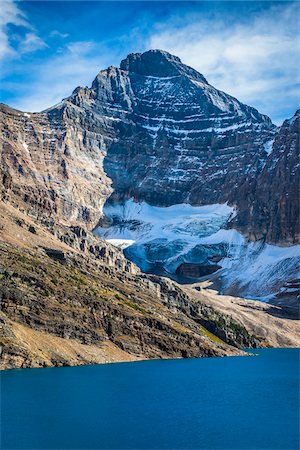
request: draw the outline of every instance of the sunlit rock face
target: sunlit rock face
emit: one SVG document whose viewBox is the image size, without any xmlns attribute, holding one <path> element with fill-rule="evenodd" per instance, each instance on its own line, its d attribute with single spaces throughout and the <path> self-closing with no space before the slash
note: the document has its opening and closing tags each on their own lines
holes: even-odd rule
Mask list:
<svg viewBox="0 0 300 450">
<path fill-rule="evenodd" d="M 0 173 L 1 197 L 28 211 L 33 215 L 43 217 L 46 221 L 51 220 L 69 225 L 82 225 L 91 229 L 98 223 L 104 203 L 112 192 L 111 181 L 104 172 L 103 167 L 107 138 L 102 131 L 102 124 L 100 120 L 98 128 L 94 122 L 92 130 L 88 126 L 89 121 L 86 112 L 66 101 L 52 109 L 41 113 L 25 113 L 15 110 L 4 105 L 0 105 L 0 146 L 1 150 L 0 159 Z"/>
</svg>

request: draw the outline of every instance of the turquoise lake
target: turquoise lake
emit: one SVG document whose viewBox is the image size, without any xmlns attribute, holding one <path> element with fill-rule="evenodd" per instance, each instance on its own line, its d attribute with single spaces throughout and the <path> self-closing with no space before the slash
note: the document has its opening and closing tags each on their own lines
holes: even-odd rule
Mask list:
<svg viewBox="0 0 300 450">
<path fill-rule="evenodd" d="M 1 449 L 247 449 L 299 449 L 299 349 L 265 349 L 254 351 L 259 355 L 254 357 L 242 357 L 155 361 L 66 368 L 13 370 L 1 374 Z"/>
</svg>

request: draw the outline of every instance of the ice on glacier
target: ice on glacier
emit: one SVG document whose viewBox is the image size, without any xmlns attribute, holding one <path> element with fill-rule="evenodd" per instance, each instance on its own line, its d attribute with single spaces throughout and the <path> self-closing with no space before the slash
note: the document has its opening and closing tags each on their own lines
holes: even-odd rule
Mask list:
<svg viewBox="0 0 300 450">
<path fill-rule="evenodd" d="M 144 202 L 135 202 L 132 198 L 123 204 L 105 206 L 104 211 L 105 215 L 113 221 L 113 225 L 107 229 L 99 227 L 96 233 L 107 239 L 131 239 L 137 242 L 144 242 L 158 237 L 168 239 L 169 241 L 182 238 L 185 240 L 196 241 L 200 238 L 214 233 L 234 214 L 234 209 L 226 204 L 218 204 L 203 206 L 192 206 L 188 204 L 179 204 L 166 207 L 160 207 L 152 206 Z"/>
<path fill-rule="evenodd" d="M 96 233 L 113 244 L 123 249 L 126 256 L 146 272 L 157 272 L 158 268 L 171 275 L 175 273 L 179 265 L 185 262 L 200 264 L 210 264 L 216 257 L 221 268 L 217 274 L 222 283 L 223 292 L 252 298 L 265 300 L 269 298 L 271 293 L 278 292 L 284 283 L 290 279 L 296 278 L 300 260 L 300 246 L 281 247 L 265 244 L 261 242 L 249 243 L 242 234 L 233 229 L 225 229 L 227 223 L 235 214 L 234 209 L 226 204 L 217 204 L 202 206 L 192 206 L 188 204 L 179 204 L 167 207 L 156 207 L 143 202 L 138 203 L 131 199 L 122 204 L 106 205 L 103 210 L 111 224 L 108 228 L 102 227 L 97 228 Z"/>
</svg>

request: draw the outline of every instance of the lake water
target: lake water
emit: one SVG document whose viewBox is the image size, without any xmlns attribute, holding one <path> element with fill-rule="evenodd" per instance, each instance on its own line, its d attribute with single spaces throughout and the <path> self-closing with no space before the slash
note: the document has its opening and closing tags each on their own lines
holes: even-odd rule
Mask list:
<svg viewBox="0 0 300 450">
<path fill-rule="evenodd" d="M 1 418 L 2 426 L 2 449 L 196 449 L 299 449 L 299 349 L 264 349 L 256 351 L 259 355 L 255 357 L 242 357 L 155 361 L 66 368 L 15 370 L 3 372 L 1 384 L 2 392 Z"/>
</svg>

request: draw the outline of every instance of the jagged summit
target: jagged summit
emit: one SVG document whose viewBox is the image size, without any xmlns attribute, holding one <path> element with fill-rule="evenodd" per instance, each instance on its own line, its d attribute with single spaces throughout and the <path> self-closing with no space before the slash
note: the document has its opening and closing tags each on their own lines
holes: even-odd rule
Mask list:
<svg viewBox="0 0 300 450">
<path fill-rule="evenodd" d="M 294 115 L 294 117 L 299 117 L 300 115 L 300 108 L 298 109 L 297 109 Z"/>
<path fill-rule="evenodd" d="M 178 65 L 182 65 L 180 58 L 167 52 L 163 50 L 150 50 L 143 53 L 132 53 L 128 54 L 126 58 L 121 61 L 120 66 L 121 69 L 126 71 L 144 75 L 147 75 L 155 71 L 159 72 L 161 76 L 166 76 L 167 72 L 177 75 L 176 68 Z"/>
<path fill-rule="evenodd" d="M 181 62 L 180 58 L 163 50 L 154 49 L 156 50 L 150 50 L 143 53 L 131 53 L 126 58 L 121 61 L 120 68 L 123 70 L 133 73 L 146 76 L 165 77 L 170 77 L 183 75 L 187 75 L 199 81 L 207 82 L 203 75 L 197 72 L 197 71 Z"/>
</svg>

